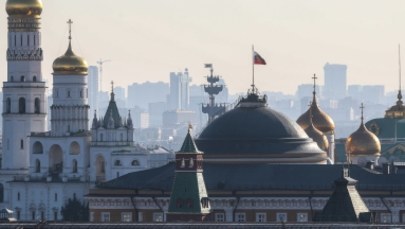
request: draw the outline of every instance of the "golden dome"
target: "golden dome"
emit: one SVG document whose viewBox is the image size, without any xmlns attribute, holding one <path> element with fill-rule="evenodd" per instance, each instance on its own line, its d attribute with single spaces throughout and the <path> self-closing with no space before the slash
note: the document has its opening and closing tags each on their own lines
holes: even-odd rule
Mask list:
<svg viewBox="0 0 405 229">
<path fill-rule="evenodd" d="M 362 121 L 359 128 L 347 138 L 345 148 L 346 146 L 346 152 L 351 155 L 380 155 L 381 147 L 380 141 L 379 140 L 376 136 L 375 134 L 374 134 L 366 128 Z"/>
<path fill-rule="evenodd" d="M 20 16 L 38 16 L 41 14 L 43 7 L 42 1 L 40 0 L 7 0 L 6 6 L 6 10 L 9 16 L 19 15 Z"/>
<path fill-rule="evenodd" d="M 315 128 L 312 122 L 310 122 L 310 126 L 305 129 L 305 131 L 309 137 L 313 139 L 317 144 L 319 148 L 326 152 L 328 151 L 329 147 L 329 143 L 327 138 L 325 134 L 324 134 L 319 130 Z"/>
<path fill-rule="evenodd" d="M 306 129 L 310 126 L 310 113 L 312 113 L 312 119 L 314 127 L 324 133 L 330 132 L 334 130 L 335 129 L 335 125 L 331 117 L 324 112 L 318 107 L 316 99 L 315 94 L 314 94 L 312 103 L 309 109 L 297 119 L 297 123 L 305 130 Z"/>
<path fill-rule="evenodd" d="M 53 68 L 54 74 L 65 75 L 87 75 L 88 69 L 88 65 L 85 59 L 82 58 L 74 54 L 71 47 L 71 43 L 69 41 L 69 46 L 66 52 L 63 56 L 58 57 L 53 63 Z"/>
</svg>

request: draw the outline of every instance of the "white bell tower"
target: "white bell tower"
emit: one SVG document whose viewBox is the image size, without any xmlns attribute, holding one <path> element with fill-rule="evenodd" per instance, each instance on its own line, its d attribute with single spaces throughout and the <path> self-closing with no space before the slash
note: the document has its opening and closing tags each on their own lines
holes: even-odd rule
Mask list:
<svg viewBox="0 0 405 229">
<path fill-rule="evenodd" d="M 43 58 L 43 52 L 41 46 L 40 19 L 40 15 L 42 11 L 42 4 L 41 0 L 27 1 L 24 4 L 19 1 L 8 0 L 6 6 L 6 10 L 9 16 L 8 21 L 7 79 L 3 84 L 3 132 L 2 136 L 3 148 L 3 153 L 2 168 L 8 170 L 25 170 L 29 168 L 29 137 L 32 132 L 46 132 L 46 124 L 47 108 L 46 87 L 42 76 L 41 65 Z"/>
</svg>

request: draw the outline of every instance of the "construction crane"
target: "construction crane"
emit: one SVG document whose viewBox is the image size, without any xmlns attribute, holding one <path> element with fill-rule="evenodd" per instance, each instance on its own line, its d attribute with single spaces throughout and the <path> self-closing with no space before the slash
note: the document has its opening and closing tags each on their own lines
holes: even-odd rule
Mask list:
<svg viewBox="0 0 405 229">
<path fill-rule="evenodd" d="M 108 60 L 99 59 L 101 60 L 97 61 L 98 66 L 99 64 L 100 79 L 100 91 L 104 91 L 102 89 L 102 84 L 103 68 L 103 64 L 107 62 L 108 62 L 112 61 L 107 59 Z"/>
</svg>

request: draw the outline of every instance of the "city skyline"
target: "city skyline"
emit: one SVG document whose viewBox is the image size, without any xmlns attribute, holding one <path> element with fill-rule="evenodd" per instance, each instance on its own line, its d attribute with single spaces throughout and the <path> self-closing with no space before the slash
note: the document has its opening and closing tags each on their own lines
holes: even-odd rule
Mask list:
<svg viewBox="0 0 405 229">
<path fill-rule="evenodd" d="M 120 0 L 118 4 L 108 0 L 67 1 L 51 1 L 43 0 L 44 10 L 42 16 L 42 44 L 44 51 L 43 76 L 48 82 L 47 87 L 51 86 L 52 61 L 65 52 L 67 43 L 68 29 L 66 22 L 70 17 L 73 21 L 73 46 L 77 54 L 85 58 L 90 65 L 95 65 L 99 59 L 111 59 L 104 67 L 103 90 L 109 90 L 109 83 L 113 78 L 116 85 L 126 87 L 134 82 L 159 81 L 169 82 L 169 72 L 179 72 L 188 67 L 193 84 L 203 84 L 208 71 L 203 68 L 204 63 L 214 63 L 215 73 L 224 77 L 231 94 L 246 91 L 251 83 L 251 44 L 267 60 L 267 66 L 256 66 L 256 83 L 261 91 L 281 91 L 288 94 L 294 94 L 298 84 L 311 83 L 311 77 L 314 72 L 319 76 L 319 84 L 323 85 L 323 67 L 326 62 L 348 65 L 348 84 L 383 84 L 387 91 L 398 90 L 398 67 L 397 44 L 405 40 L 405 31 L 401 31 L 401 22 L 405 20 L 405 15 L 400 12 L 405 5 L 402 1 L 383 2 L 379 1 L 284 1 L 199 1 L 191 3 L 183 0 L 165 1 L 140 1 Z M 5 10 L 0 10 L 0 31 L 6 35 L 7 26 Z M 5 53 L 8 42 L 4 39 L 0 44 L 0 49 Z M 0 76 L 2 80 L 6 79 L 5 67 Z M 0 61 L 6 63 L 5 55 L 0 55 Z M 366 5 L 367 11 L 363 10 Z"/>
</svg>

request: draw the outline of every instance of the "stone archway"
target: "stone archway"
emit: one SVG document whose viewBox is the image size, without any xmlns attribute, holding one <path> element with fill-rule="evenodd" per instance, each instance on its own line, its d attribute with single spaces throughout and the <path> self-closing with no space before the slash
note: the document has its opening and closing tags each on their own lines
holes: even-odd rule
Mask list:
<svg viewBox="0 0 405 229">
<path fill-rule="evenodd" d="M 63 171 L 63 153 L 62 148 L 58 145 L 54 145 L 50 148 L 49 155 L 49 171 L 51 175 L 56 175 L 56 176 L 62 173 Z"/>
</svg>

